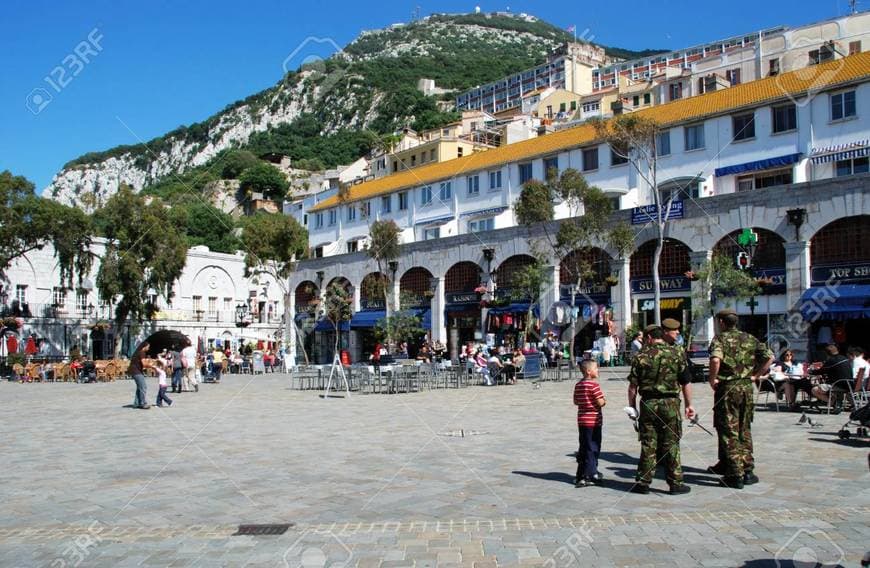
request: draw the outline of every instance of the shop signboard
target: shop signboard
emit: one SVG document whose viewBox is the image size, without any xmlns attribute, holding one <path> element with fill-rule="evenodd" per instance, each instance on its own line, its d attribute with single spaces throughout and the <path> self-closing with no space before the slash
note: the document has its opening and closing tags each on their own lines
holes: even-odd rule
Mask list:
<svg viewBox="0 0 870 568">
<path fill-rule="evenodd" d="M 857 283 L 870 282 L 870 263 L 856 263 L 820 266 L 813 266 L 811 271 L 812 281 L 813 284 L 823 284 L 827 282 Z"/>
<path fill-rule="evenodd" d="M 636 207 L 632 209 L 632 217 L 631 222 L 633 225 L 640 224 L 646 224 L 652 222 L 657 222 L 658 214 L 658 209 L 656 205 L 647 205 L 649 206 Z M 669 212 L 667 216 L 667 220 L 680 219 L 684 218 L 684 204 L 682 200 L 674 200 L 671 205 Z"/>
<path fill-rule="evenodd" d="M 685 291 L 691 290 L 691 282 L 684 276 L 662 276 L 660 279 L 660 292 Z M 654 293 L 654 282 L 652 278 L 635 278 L 630 281 L 632 293 L 639 294 L 650 293 Z"/>
</svg>

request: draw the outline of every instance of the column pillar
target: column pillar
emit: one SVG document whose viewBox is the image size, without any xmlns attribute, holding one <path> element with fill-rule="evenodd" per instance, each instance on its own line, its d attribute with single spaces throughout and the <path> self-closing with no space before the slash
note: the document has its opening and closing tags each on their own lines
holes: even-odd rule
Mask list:
<svg viewBox="0 0 870 568">
<path fill-rule="evenodd" d="M 352 286 L 352 312 L 355 313 L 359 312 L 361 309 L 361 286 Z"/>
<path fill-rule="evenodd" d="M 290 321 L 285 322 L 285 327 L 288 331 L 288 340 L 287 361 L 286 366 L 292 368 L 296 366 L 297 346 L 298 339 L 297 336 L 297 328 L 295 320 L 296 315 L 295 294 L 291 291 L 286 297 L 288 304 L 288 309 L 286 312 Z"/>
<path fill-rule="evenodd" d="M 560 265 L 556 264 L 557 265 L 544 267 L 545 272 L 544 287 L 541 293 L 540 300 L 540 316 L 541 320 L 546 320 L 552 305 L 560 300 Z"/>
<path fill-rule="evenodd" d="M 400 279 L 395 277 L 391 283 L 390 300 L 392 306 L 386 306 L 387 314 L 392 315 L 401 310 L 400 299 Z"/>
<path fill-rule="evenodd" d="M 436 283 L 434 294 L 431 303 L 431 331 L 433 340 L 442 342 L 446 347 L 448 338 L 447 335 L 447 325 L 445 314 L 446 303 L 445 284 L 445 279 L 442 277 L 435 277 Z"/>
<path fill-rule="evenodd" d="M 692 322 L 692 330 L 693 340 L 702 343 L 708 344 L 715 334 L 713 317 L 709 314 L 702 314 L 698 315 L 694 314 L 695 310 L 693 305 L 693 317 L 697 317 L 697 320 Z M 694 251 L 690 253 L 690 264 L 691 270 L 696 272 L 699 270 L 712 259 L 712 251 Z M 700 288 L 702 284 L 694 280 L 691 284 L 691 297 L 694 299 L 701 293 Z"/>
<path fill-rule="evenodd" d="M 632 309 L 630 279 L 630 258 L 618 258 L 612 260 L 610 264 L 611 273 L 618 278 L 618 284 L 610 288 L 611 301 L 613 308 L 613 314 L 617 335 L 624 335 L 626 331 L 632 324 Z M 625 338 L 626 341 L 630 341 L 630 338 Z"/>
<path fill-rule="evenodd" d="M 807 360 L 809 323 L 804 320 L 800 312 L 800 304 L 801 296 L 811 285 L 810 241 L 785 242 L 786 264 L 786 306 L 788 311 L 786 325 L 780 341 L 784 340 L 789 348 L 794 352 L 796 360 Z M 773 348 L 780 347 L 774 343 Z"/>
</svg>

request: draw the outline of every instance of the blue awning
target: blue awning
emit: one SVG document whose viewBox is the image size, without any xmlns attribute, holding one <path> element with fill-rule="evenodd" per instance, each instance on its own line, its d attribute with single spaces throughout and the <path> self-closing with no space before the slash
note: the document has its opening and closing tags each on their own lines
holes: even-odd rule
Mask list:
<svg viewBox="0 0 870 568">
<path fill-rule="evenodd" d="M 415 226 L 426 225 L 434 225 L 443 224 L 449 221 L 453 220 L 454 216 L 453 214 L 429 219 L 427 219 L 415 222 Z"/>
<path fill-rule="evenodd" d="M 447 304 L 445 308 L 445 312 L 450 313 L 463 312 L 467 312 L 474 311 L 479 313 L 480 311 L 479 302 L 473 303 Z"/>
<path fill-rule="evenodd" d="M 870 317 L 870 285 L 853 285 L 842 284 L 838 285 L 811 287 L 802 294 L 800 302 L 800 311 L 805 320 L 814 321 L 822 317 L 829 319 L 848 319 L 866 317 Z"/>
<path fill-rule="evenodd" d="M 471 217 L 496 215 L 506 211 L 509 207 L 501 206 L 502 207 L 497 207 L 485 209 L 463 213 L 460 216 L 463 218 Z"/>
<path fill-rule="evenodd" d="M 826 163 L 848 159 L 864 157 L 870 155 L 870 140 L 865 139 L 844 144 L 831 145 L 826 147 L 814 148 L 811 153 L 811 159 L 814 164 Z"/>
<path fill-rule="evenodd" d="M 504 307 L 500 307 L 490 308 L 488 312 L 489 315 L 497 315 L 507 313 L 527 313 L 530 305 L 528 302 L 516 302 Z M 537 304 L 535 304 L 532 309 L 534 316 L 539 317 L 539 309 Z"/>
<path fill-rule="evenodd" d="M 415 308 L 408 310 L 412 315 L 420 319 L 420 325 L 424 330 L 428 331 L 432 329 L 431 313 L 431 309 L 427 308 Z"/>
<path fill-rule="evenodd" d="M 717 177 L 728 176 L 747 172 L 764 170 L 787 166 L 797 162 L 802 158 L 802 153 L 796 153 L 778 157 L 755 161 L 736 165 L 717 168 L 713 174 Z"/>
<path fill-rule="evenodd" d="M 350 327 L 353 329 L 359 329 L 374 328 L 377 322 L 385 318 L 386 314 L 385 310 L 365 310 L 354 313 L 350 321 Z"/>
<path fill-rule="evenodd" d="M 335 330 L 333 323 L 329 319 L 324 317 L 317 322 L 314 328 L 314 332 L 334 332 Z M 349 322 L 344 321 L 340 323 L 339 328 L 340 331 L 350 331 Z"/>
</svg>

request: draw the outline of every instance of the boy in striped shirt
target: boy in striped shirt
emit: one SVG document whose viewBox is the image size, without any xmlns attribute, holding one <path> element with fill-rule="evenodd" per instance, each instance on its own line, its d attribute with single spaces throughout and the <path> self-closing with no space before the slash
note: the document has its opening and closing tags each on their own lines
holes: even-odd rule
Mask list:
<svg viewBox="0 0 870 568">
<path fill-rule="evenodd" d="M 579 448 L 576 456 L 578 467 L 575 479 L 575 487 L 585 487 L 591 484 L 596 484 L 602 482 L 602 475 L 597 471 L 602 437 L 602 429 L 603 419 L 601 409 L 606 405 L 606 400 L 597 381 L 598 375 L 598 366 L 596 362 L 591 360 L 582 361 L 581 368 L 583 376 L 575 385 L 573 399 L 574 403 L 578 408 L 577 420 L 579 433 Z"/>
</svg>

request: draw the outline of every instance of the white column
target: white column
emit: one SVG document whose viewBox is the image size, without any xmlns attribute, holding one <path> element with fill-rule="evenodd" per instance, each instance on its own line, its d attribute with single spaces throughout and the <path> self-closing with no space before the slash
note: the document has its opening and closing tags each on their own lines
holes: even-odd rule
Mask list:
<svg viewBox="0 0 870 568">
<path fill-rule="evenodd" d="M 434 341 L 440 341 L 447 346 L 447 323 L 445 315 L 446 302 L 445 289 L 445 279 L 442 277 L 437 277 L 435 291 L 431 304 L 431 314 L 432 336 Z"/>
<path fill-rule="evenodd" d="M 353 286 L 352 293 L 352 299 L 353 297 L 352 305 L 352 309 L 353 313 L 359 312 L 361 309 L 361 286 Z"/>
<path fill-rule="evenodd" d="M 557 265 L 545 267 L 545 277 L 543 287 L 540 298 L 540 316 L 542 320 L 546 319 L 552 305 L 560 300 L 560 267 L 557 263 Z"/>
<path fill-rule="evenodd" d="M 287 367 L 296 367 L 297 345 L 297 332 L 295 319 L 296 315 L 295 297 L 295 293 L 291 292 L 287 297 L 289 305 L 288 317 L 290 321 L 285 323 L 285 328 L 289 329 L 288 340 L 289 343 L 287 356 L 288 358 Z"/>
<path fill-rule="evenodd" d="M 807 360 L 809 323 L 804 320 L 800 312 L 800 300 L 802 295 L 811 285 L 810 241 L 785 242 L 786 262 L 786 290 L 787 322 L 783 339 L 787 342 L 788 348 L 794 351 L 796 360 Z"/>
<path fill-rule="evenodd" d="M 611 301 L 613 308 L 613 314 L 616 325 L 616 331 L 617 335 L 624 335 L 626 331 L 632 324 L 632 310 L 630 280 L 630 258 L 615 259 L 610 262 L 611 273 L 618 278 L 618 285 L 611 287 Z M 627 343 L 631 338 L 624 338 Z"/>
<path fill-rule="evenodd" d="M 714 323 L 713 319 L 708 313 L 699 317 L 697 321 L 692 322 L 693 327 L 692 332 L 694 341 L 708 343 L 714 337 Z M 710 261 L 712 257 L 712 251 L 696 251 L 690 253 L 690 266 L 692 271 L 698 271 L 702 266 Z M 691 282 L 691 295 L 693 299 L 697 296 L 700 284 L 697 282 Z"/>
<path fill-rule="evenodd" d="M 391 285 L 392 287 L 390 300 L 393 305 L 386 308 L 390 316 L 401 309 L 400 300 L 400 279 L 395 277 L 394 277 Z"/>
</svg>

